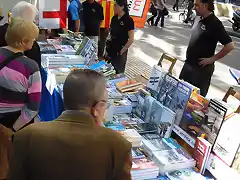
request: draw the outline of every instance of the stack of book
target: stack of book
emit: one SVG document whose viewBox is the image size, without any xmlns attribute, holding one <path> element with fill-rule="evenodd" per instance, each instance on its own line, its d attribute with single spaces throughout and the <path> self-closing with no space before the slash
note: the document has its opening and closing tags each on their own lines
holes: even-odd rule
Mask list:
<svg viewBox="0 0 240 180">
<path fill-rule="evenodd" d="M 129 92 L 133 92 L 137 91 L 145 86 L 140 82 L 135 81 L 137 80 L 129 79 L 131 80 L 127 80 L 120 82 L 116 83 L 116 86 L 119 91 L 123 93 Z"/>
<path fill-rule="evenodd" d="M 153 156 L 153 152 L 158 151 L 162 151 L 174 149 L 180 148 L 182 147 L 171 138 L 160 138 L 162 139 L 158 139 L 144 140 L 142 141 L 143 145 L 143 148 L 147 155 L 151 158 Z"/>
<path fill-rule="evenodd" d="M 37 42 L 40 48 L 41 55 L 42 54 L 57 54 L 57 50 L 56 49 L 53 45 L 48 43 L 49 42 L 43 41 L 39 41 Z"/>
<path fill-rule="evenodd" d="M 100 61 L 96 63 L 91 65 L 90 68 L 91 69 L 96 71 L 102 74 L 107 78 L 116 74 L 116 71 L 115 71 L 113 66 L 112 65 L 107 63 L 104 61 Z"/>
<path fill-rule="evenodd" d="M 153 161 L 159 166 L 160 172 L 163 176 L 165 172 L 171 172 L 177 170 L 185 169 L 190 168 L 194 168 L 196 164 L 196 161 L 182 148 L 177 148 L 175 149 L 165 150 L 161 151 L 157 151 L 153 152 Z"/>
<path fill-rule="evenodd" d="M 133 159 L 132 169 L 131 171 L 132 179 L 135 180 L 141 180 L 152 179 L 157 178 L 157 177 L 159 173 L 159 169 L 157 165 L 152 161 L 149 158 L 145 157 L 143 158 L 137 159 Z"/>
<path fill-rule="evenodd" d="M 42 54 L 41 56 L 42 64 L 43 68 L 49 68 L 47 69 L 55 68 L 72 67 L 76 66 L 76 67 L 80 65 L 84 65 L 84 61 L 85 61 L 83 57 L 75 55 L 53 54 Z"/>
<path fill-rule="evenodd" d="M 57 52 L 57 54 L 62 54 L 71 55 L 75 55 L 76 54 L 76 50 L 70 45 L 65 45 L 53 44 L 53 45 L 55 48 Z"/>
<path fill-rule="evenodd" d="M 166 175 L 169 179 L 170 180 L 206 180 L 209 178 L 206 178 L 199 173 L 195 171 L 192 169 L 184 169 L 182 170 L 178 170 L 168 173 L 167 171 Z"/>
<path fill-rule="evenodd" d="M 141 144 L 142 137 L 136 130 L 132 129 L 126 129 L 123 133 L 123 137 L 125 137 L 128 141 L 132 143 L 132 147 L 139 147 Z"/>
</svg>

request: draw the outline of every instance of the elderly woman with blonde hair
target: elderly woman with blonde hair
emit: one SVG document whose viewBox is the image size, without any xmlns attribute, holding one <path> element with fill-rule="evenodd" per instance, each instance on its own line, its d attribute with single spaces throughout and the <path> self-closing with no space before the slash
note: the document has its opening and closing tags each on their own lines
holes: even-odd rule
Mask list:
<svg viewBox="0 0 240 180">
<path fill-rule="evenodd" d="M 30 3 L 29 3 L 25 1 L 21 1 L 15 5 L 11 10 L 11 18 L 20 17 L 26 20 L 33 22 L 35 22 L 38 11 L 36 7 Z M 34 41 L 33 47 L 30 49 L 24 52 L 25 55 L 30 58 L 34 60 L 38 65 L 40 69 L 41 66 L 41 58 L 40 49 L 37 43 L 35 42 Z M 9 23 L 3 24 L 5 25 L 0 26 L 0 47 L 6 46 L 7 44 L 7 42 L 5 40 L 5 34 L 6 34 Z"/>
<path fill-rule="evenodd" d="M 41 94 L 41 77 L 37 63 L 28 57 L 24 56 L 23 52 L 31 49 L 35 40 L 38 36 L 39 31 L 36 25 L 32 22 L 18 17 L 19 18 L 13 18 L 8 27 L 5 37 L 8 46 L 0 48 L 0 140 L 0 179 L 5 179 L 8 167 L 8 159 L 11 147 L 11 133 L 6 132 L 17 131 L 21 129 L 34 121 L 34 117 L 37 115 L 39 107 Z"/>
</svg>

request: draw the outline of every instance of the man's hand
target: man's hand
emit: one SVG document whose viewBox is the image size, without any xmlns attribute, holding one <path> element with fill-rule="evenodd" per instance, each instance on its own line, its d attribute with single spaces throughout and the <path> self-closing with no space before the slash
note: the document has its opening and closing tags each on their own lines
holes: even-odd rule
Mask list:
<svg viewBox="0 0 240 180">
<path fill-rule="evenodd" d="M 123 47 L 121 51 L 120 50 L 120 55 L 123 55 L 126 51 L 125 47 L 124 49 Z"/>
<path fill-rule="evenodd" d="M 199 62 L 199 66 L 200 65 L 203 67 L 207 65 L 211 64 L 215 62 L 215 59 L 211 57 L 212 58 L 203 58 L 199 59 L 202 61 Z"/>
</svg>

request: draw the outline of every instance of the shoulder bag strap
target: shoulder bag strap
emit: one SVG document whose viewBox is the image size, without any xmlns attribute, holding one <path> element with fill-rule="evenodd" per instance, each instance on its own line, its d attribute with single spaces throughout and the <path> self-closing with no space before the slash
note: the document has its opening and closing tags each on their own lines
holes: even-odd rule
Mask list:
<svg viewBox="0 0 240 180">
<path fill-rule="evenodd" d="M 13 60 L 21 56 L 23 56 L 23 53 L 19 52 L 17 53 L 16 53 L 13 55 L 5 59 L 0 65 L 0 71 L 8 64 Z"/>
</svg>

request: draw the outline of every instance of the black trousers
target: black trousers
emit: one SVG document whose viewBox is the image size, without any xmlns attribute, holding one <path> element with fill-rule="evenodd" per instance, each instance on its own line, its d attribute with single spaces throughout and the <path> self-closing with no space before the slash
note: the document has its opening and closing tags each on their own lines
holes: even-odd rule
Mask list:
<svg viewBox="0 0 240 180">
<path fill-rule="evenodd" d="M 174 10 L 178 11 L 179 9 L 179 0 L 176 0 L 174 5 L 173 8 Z"/>
<path fill-rule="evenodd" d="M 8 113 L 0 114 L 0 124 L 1 124 L 8 128 L 13 130 L 13 126 L 14 124 L 17 120 L 21 114 L 21 111 L 16 111 L 18 112 L 12 112 Z M 21 129 L 33 123 L 34 121 L 34 119 L 32 119 L 32 120 L 21 128 Z"/>
<path fill-rule="evenodd" d="M 111 63 L 113 66 L 117 74 L 124 73 L 127 59 L 127 55 L 128 51 L 127 50 L 124 54 L 116 56 L 112 58 L 111 59 Z"/>
<path fill-rule="evenodd" d="M 161 22 L 160 26 L 163 27 L 164 25 L 164 15 L 163 10 L 159 10 L 158 8 L 157 13 L 158 11 L 158 15 L 154 25 L 157 26 L 158 26 L 158 24 L 161 18 Z"/>
<path fill-rule="evenodd" d="M 206 96 L 211 82 L 211 78 L 213 74 L 214 70 L 214 64 L 208 65 L 204 67 L 195 67 L 187 63 L 185 63 L 182 69 L 180 74 L 179 79 L 182 79 L 199 88 L 200 90 L 200 94 L 205 97 Z"/>
<path fill-rule="evenodd" d="M 100 28 L 100 37 L 98 47 L 98 57 L 100 57 L 100 58 L 104 56 L 104 53 L 106 41 L 107 38 L 109 33 L 109 29 L 107 28 Z"/>
</svg>

